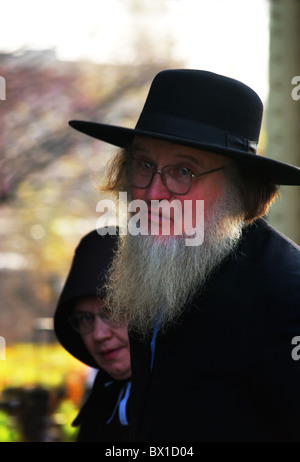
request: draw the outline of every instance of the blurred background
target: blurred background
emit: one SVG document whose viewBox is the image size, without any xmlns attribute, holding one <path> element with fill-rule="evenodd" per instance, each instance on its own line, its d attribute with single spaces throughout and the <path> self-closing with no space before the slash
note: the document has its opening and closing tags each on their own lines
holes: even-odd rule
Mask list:
<svg viewBox="0 0 300 462">
<path fill-rule="evenodd" d="M 76 435 L 70 425 L 82 400 L 89 371 L 56 343 L 52 328 L 52 318 L 60 291 L 68 272 L 75 248 L 82 236 L 96 227 L 97 216 L 96 205 L 102 197 L 97 189 L 113 148 L 74 131 L 67 126 L 70 119 L 90 120 L 131 127 L 135 125 L 153 77 L 162 69 L 179 67 L 203 69 L 223 74 L 240 80 L 252 87 L 264 102 L 265 110 L 260 147 L 260 154 L 300 166 L 299 141 L 300 105 L 295 77 L 300 75 L 300 2 L 296 0 L 111 0 L 54 0 L 50 2 L 11 0 L 1 7 L 0 53 L 0 194 L 0 335 L 2 339 L 0 357 L 0 441 L 73 441 Z M 300 225 L 299 188 L 282 188 L 282 197 L 274 206 L 267 220 L 300 245 Z"/>
</svg>

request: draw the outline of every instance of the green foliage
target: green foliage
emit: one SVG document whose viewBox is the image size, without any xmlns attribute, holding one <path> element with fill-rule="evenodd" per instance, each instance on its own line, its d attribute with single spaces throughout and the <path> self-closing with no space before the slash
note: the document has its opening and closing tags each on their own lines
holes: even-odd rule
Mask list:
<svg viewBox="0 0 300 462">
<path fill-rule="evenodd" d="M 76 416 L 78 412 L 77 408 L 71 400 L 67 399 L 62 401 L 55 414 L 53 417 L 58 426 L 60 426 L 61 436 L 62 441 L 67 442 L 72 442 L 76 441 L 76 437 L 78 432 L 77 428 L 72 426 L 72 422 Z"/>
<path fill-rule="evenodd" d="M 71 425 L 79 410 L 85 390 L 86 376 L 89 368 L 68 354 L 59 344 L 48 345 L 18 344 L 7 348 L 5 361 L 0 361 L 1 371 L 1 380 L 4 384 L 0 393 L 0 442 L 41 441 L 58 441 L 71 442 L 76 440 L 77 429 Z"/>
<path fill-rule="evenodd" d="M 19 442 L 21 441 L 21 437 L 20 433 L 17 428 L 16 424 L 13 418 L 3 411 L 0 410 L 0 442 Z"/>
</svg>

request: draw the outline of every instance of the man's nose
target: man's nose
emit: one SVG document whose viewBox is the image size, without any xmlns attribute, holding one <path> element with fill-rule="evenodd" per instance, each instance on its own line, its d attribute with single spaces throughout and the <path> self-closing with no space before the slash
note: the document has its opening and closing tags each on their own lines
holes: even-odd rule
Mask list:
<svg viewBox="0 0 300 462">
<path fill-rule="evenodd" d="M 170 200 L 170 199 L 172 195 L 169 191 L 164 182 L 164 179 L 163 174 L 159 173 L 161 172 L 156 172 L 153 176 L 150 184 L 146 190 L 146 197 L 149 201 L 154 200 L 164 200 L 162 199 Z"/>
<path fill-rule="evenodd" d="M 95 319 L 94 328 L 92 333 L 93 335 L 94 340 L 98 340 L 99 341 L 108 338 L 112 336 L 112 334 L 110 326 L 97 316 Z"/>
</svg>

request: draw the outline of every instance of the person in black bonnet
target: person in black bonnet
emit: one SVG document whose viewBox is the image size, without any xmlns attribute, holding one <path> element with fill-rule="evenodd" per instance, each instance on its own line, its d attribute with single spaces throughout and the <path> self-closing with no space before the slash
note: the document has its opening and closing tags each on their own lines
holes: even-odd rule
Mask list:
<svg viewBox="0 0 300 462">
<path fill-rule="evenodd" d="M 264 218 L 278 193 L 279 185 L 300 185 L 300 168 L 256 154 L 264 108 L 259 96 L 248 86 L 234 79 L 206 71 L 186 69 L 172 69 L 159 72 L 153 80 L 145 103 L 135 128 L 128 128 L 89 121 L 69 121 L 72 127 L 88 135 L 119 147 L 109 167 L 105 190 L 117 193 L 126 192 L 130 201 L 128 228 L 134 231 L 120 236 L 119 245 L 109 269 L 106 286 L 106 302 L 116 321 L 128 320 L 132 370 L 130 421 L 133 441 L 159 442 L 282 441 L 300 441 L 300 363 L 292 353 L 300 334 L 300 248 L 273 228 Z M 140 232 L 131 227 L 139 217 L 142 224 Z M 185 218 L 191 218 L 190 226 L 185 229 Z M 139 200 L 140 210 L 134 208 Z M 204 200 L 204 211 L 199 207 Z M 194 229 L 196 237 L 189 233 Z"/>
<path fill-rule="evenodd" d="M 89 366 L 99 370 L 97 374 L 91 391 L 73 424 L 79 427 L 77 442 L 114 442 L 127 441 L 129 433 L 128 403 L 131 383 L 130 378 L 131 374 L 130 353 L 127 326 L 117 326 L 109 317 L 104 304 L 102 287 L 105 280 L 106 271 L 116 246 L 117 237 L 108 235 L 104 236 L 99 235 L 97 231 L 92 231 L 81 240 L 76 250 L 70 270 L 57 305 L 54 317 L 54 327 L 56 335 L 63 347 L 75 357 Z"/>
</svg>

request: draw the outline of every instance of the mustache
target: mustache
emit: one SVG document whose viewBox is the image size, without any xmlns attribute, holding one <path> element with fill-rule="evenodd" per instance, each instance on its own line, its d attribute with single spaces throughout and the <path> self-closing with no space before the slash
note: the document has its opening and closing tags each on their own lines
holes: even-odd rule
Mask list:
<svg viewBox="0 0 300 462">
<path fill-rule="evenodd" d="M 204 200 L 196 200 L 192 206 L 192 200 L 184 200 L 183 203 L 177 199 L 171 201 L 165 200 L 152 200 L 148 203 L 141 200 L 134 200 L 129 206 L 129 211 L 131 214 L 131 218 L 128 223 L 128 228 L 129 232 L 135 235 L 139 233 L 146 235 L 163 235 L 167 236 L 174 235 L 184 235 L 186 238 L 186 246 L 198 246 L 202 244 L 204 236 L 204 230 L 205 226 L 204 219 Z"/>
</svg>

